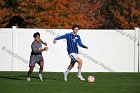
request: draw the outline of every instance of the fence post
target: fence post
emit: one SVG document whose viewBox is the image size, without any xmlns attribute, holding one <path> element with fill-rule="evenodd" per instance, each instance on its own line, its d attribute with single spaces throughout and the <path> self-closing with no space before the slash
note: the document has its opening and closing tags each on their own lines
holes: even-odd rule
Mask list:
<svg viewBox="0 0 140 93">
<path fill-rule="evenodd" d="M 15 47 L 15 41 L 16 35 L 15 37 L 17 27 L 16 26 L 12 26 L 12 53 L 14 53 Z M 11 67 L 11 71 L 14 71 L 14 55 L 12 55 L 12 62 Z"/>
<path fill-rule="evenodd" d="M 138 74 L 140 69 L 139 66 L 140 57 L 139 50 L 140 46 L 139 48 L 140 42 L 140 32 L 138 31 L 140 31 L 139 27 L 137 27 L 135 28 L 137 35 L 138 33 L 137 38 L 137 46 L 138 48 L 137 52 L 138 56 L 137 55 L 138 59 L 138 62 L 137 60 L 138 64 L 138 68 L 137 66 L 138 72 Z"/>
</svg>

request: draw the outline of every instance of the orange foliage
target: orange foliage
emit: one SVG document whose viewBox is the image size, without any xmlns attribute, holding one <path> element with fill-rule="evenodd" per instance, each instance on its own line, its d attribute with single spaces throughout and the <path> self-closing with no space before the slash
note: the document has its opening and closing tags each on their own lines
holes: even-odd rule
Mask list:
<svg viewBox="0 0 140 93">
<path fill-rule="evenodd" d="M 114 1 L 108 0 L 0 0 L 0 7 L 1 5 L 0 12 L 0 27 L 6 27 L 6 26 L 9 22 L 9 20 L 13 17 L 11 16 L 17 15 L 23 18 L 25 22 L 24 27 L 31 28 L 55 28 L 59 29 L 64 28 L 70 28 L 74 24 L 78 24 L 83 28 L 89 29 L 96 28 L 106 28 L 106 26 L 108 26 L 107 28 L 117 28 L 115 27 L 124 28 L 133 28 L 137 26 L 140 26 L 140 18 L 139 20 L 140 12 L 140 8 L 137 8 L 135 4 L 134 0 L 126 0 L 124 3 L 124 0 L 112 0 Z M 113 5 L 106 5 L 105 7 L 106 9 L 106 6 L 109 7 L 108 10 L 104 9 L 103 7 L 105 3 L 109 2 L 109 1 L 113 2 L 117 2 Z M 117 5 L 122 6 L 124 10 L 123 11 L 119 10 Z M 10 4 L 6 1 L 11 1 Z"/>
</svg>

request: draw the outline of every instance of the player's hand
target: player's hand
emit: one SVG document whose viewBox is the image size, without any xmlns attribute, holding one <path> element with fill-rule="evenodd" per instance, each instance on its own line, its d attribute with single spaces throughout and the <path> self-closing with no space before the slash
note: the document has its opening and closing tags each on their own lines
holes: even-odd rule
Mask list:
<svg viewBox="0 0 140 93">
<path fill-rule="evenodd" d="M 88 49 L 88 46 L 86 46 L 86 49 Z"/>
<path fill-rule="evenodd" d="M 44 45 L 47 46 L 47 43 L 45 41 Z"/>
<path fill-rule="evenodd" d="M 48 47 L 44 47 L 44 49 L 42 50 L 47 51 L 48 49 Z"/>
<path fill-rule="evenodd" d="M 53 43 L 56 44 L 56 40 L 54 40 Z"/>
</svg>

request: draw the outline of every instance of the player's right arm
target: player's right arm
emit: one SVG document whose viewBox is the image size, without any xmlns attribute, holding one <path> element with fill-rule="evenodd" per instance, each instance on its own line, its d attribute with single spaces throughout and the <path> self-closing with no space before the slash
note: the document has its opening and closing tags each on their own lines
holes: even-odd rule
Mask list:
<svg viewBox="0 0 140 93">
<path fill-rule="evenodd" d="M 68 35 L 69 34 L 67 34 L 54 38 L 53 44 L 54 43 L 55 44 L 57 40 L 64 39 L 66 39 Z"/>
</svg>

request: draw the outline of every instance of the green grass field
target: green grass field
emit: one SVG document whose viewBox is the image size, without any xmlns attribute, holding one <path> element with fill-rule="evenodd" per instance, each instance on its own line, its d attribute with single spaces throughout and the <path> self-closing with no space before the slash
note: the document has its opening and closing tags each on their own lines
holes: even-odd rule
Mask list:
<svg viewBox="0 0 140 93">
<path fill-rule="evenodd" d="M 76 77 L 76 73 L 70 73 L 68 79 L 68 80 L 66 83 L 63 79 L 63 73 L 55 73 L 51 72 L 45 73 L 43 74 L 44 78 L 44 81 L 40 81 L 38 78 L 38 73 L 35 72 L 33 73 L 31 81 L 29 82 L 26 81 L 26 72 L 0 72 L 0 93 L 140 93 L 140 74 L 134 73 L 83 73 L 83 75 L 86 79 L 89 75 L 93 75 L 96 78 L 95 83 L 89 83 L 86 81 L 81 81 Z"/>
</svg>

